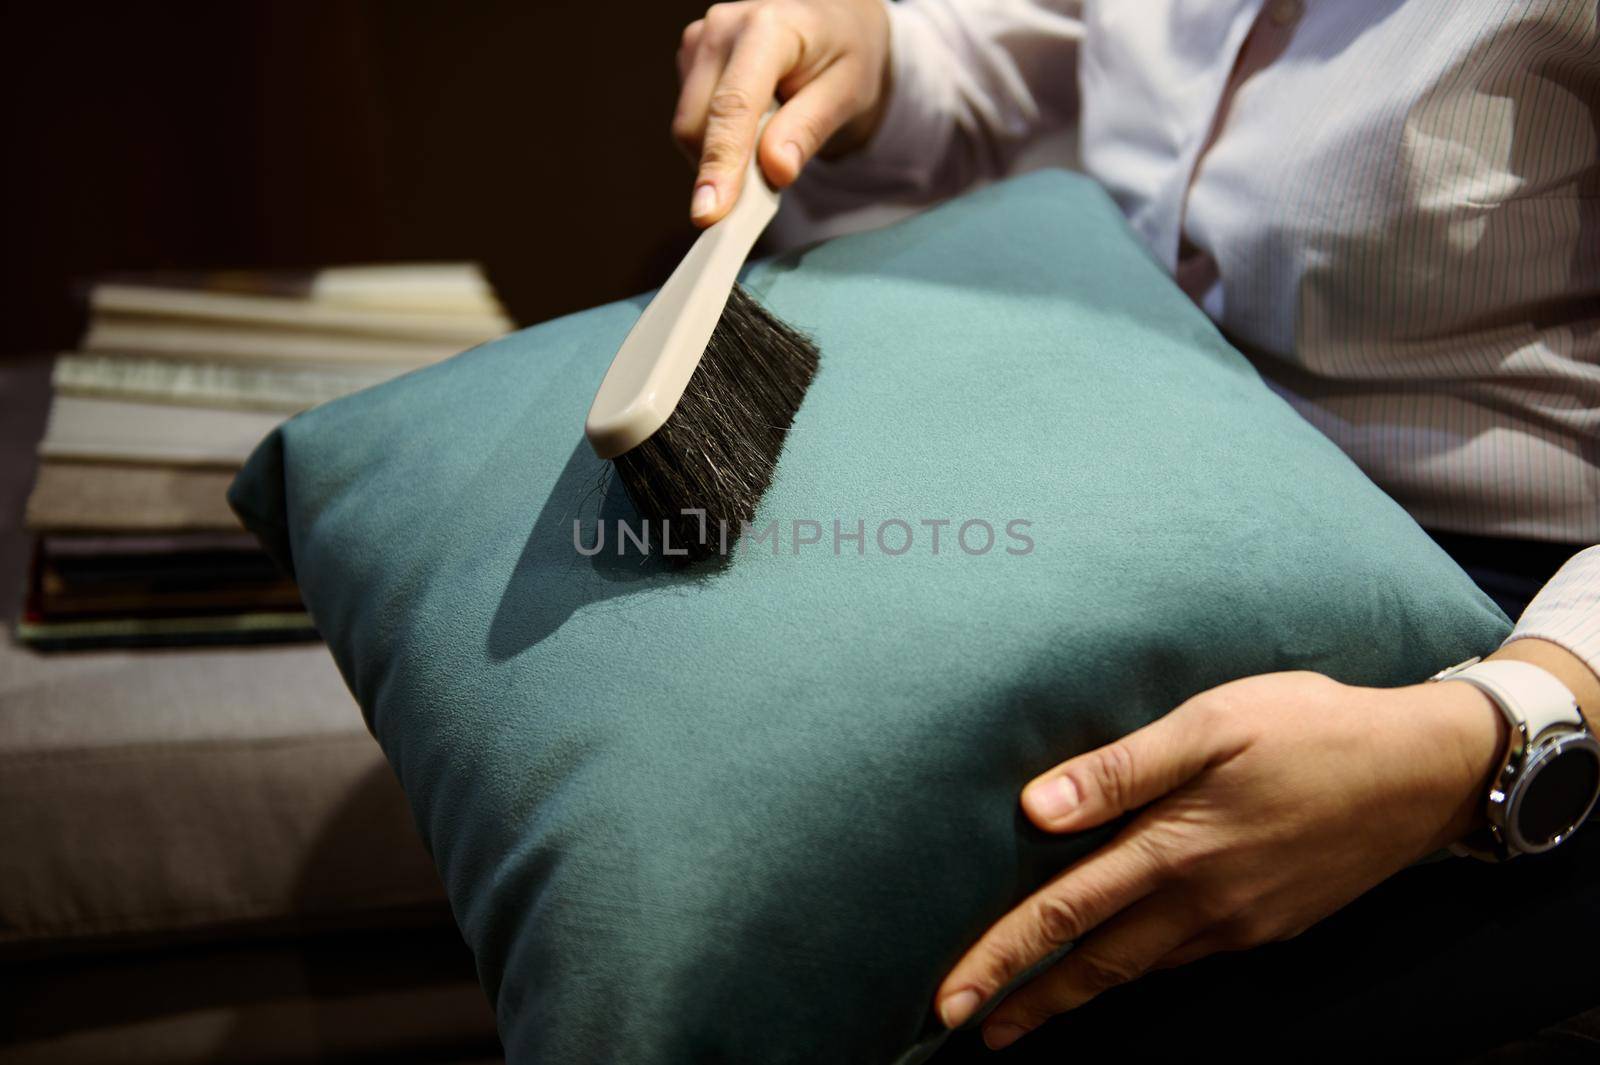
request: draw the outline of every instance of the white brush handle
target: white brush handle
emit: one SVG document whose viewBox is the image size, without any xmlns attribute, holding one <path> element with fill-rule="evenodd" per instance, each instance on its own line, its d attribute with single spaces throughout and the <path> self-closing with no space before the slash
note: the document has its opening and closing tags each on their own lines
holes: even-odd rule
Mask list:
<svg viewBox="0 0 1600 1065">
<path fill-rule="evenodd" d="M 749 252 L 778 209 L 779 194 L 769 186 L 761 172 L 753 146 L 741 194 L 727 215 L 705 230 L 629 331 L 601 384 L 587 418 L 585 432 L 593 450 L 601 459 L 611 459 L 632 449 L 654 434 L 673 413 L 707 346 Z"/>
</svg>

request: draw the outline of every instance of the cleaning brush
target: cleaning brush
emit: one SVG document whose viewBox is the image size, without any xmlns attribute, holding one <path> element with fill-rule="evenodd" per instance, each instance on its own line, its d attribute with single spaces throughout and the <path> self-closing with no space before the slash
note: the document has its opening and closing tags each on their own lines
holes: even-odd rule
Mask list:
<svg viewBox="0 0 1600 1065">
<path fill-rule="evenodd" d="M 772 315 L 735 282 L 752 246 L 778 209 L 779 194 L 768 185 L 752 154 L 741 195 L 725 217 L 705 230 L 641 315 L 624 340 L 600 386 L 586 422 L 586 436 L 597 457 L 610 460 L 651 537 L 652 549 L 662 545 L 674 556 L 693 561 L 726 551 L 736 540 L 769 485 L 785 438 L 818 366 L 818 351 L 810 339 Z"/>
</svg>

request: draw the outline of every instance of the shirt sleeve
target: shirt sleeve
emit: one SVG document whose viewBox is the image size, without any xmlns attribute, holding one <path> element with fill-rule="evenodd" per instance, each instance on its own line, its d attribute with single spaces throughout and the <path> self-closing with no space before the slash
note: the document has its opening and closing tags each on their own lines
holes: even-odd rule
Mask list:
<svg viewBox="0 0 1600 1065">
<path fill-rule="evenodd" d="M 1521 616 L 1507 642 L 1525 638 L 1541 638 L 1557 644 L 1569 650 L 1600 676 L 1600 545 L 1580 552 L 1571 558 L 1531 602 Z"/>
<path fill-rule="evenodd" d="M 794 189 L 814 203 L 827 199 L 831 189 L 855 198 L 864 193 L 914 193 L 930 199 L 954 194 L 980 178 L 1002 175 L 1021 149 L 1039 135 L 1075 121 L 1078 105 L 1076 61 L 1082 35 L 1081 0 L 885 0 L 890 26 L 890 88 L 885 113 L 870 143 L 843 159 L 810 163 Z"/>
</svg>

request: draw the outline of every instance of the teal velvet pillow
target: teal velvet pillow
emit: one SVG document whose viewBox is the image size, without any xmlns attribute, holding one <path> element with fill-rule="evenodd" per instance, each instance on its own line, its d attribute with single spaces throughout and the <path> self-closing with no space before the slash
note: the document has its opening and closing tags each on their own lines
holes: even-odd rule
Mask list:
<svg viewBox="0 0 1600 1065">
<path fill-rule="evenodd" d="M 1111 831 L 1049 839 L 1018 818 L 1019 786 L 1049 765 L 1149 722 L 1192 694 L 1240 675 L 1307 667 L 1355 684 L 1397 685 L 1495 645 L 1508 622 L 1400 508 L 1280 401 L 1144 253 L 1107 197 L 1083 178 L 1048 172 L 994 186 L 901 224 L 753 267 L 746 283 L 778 315 L 815 336 L 823 358 L 755 527 L 773 532 L 724 563 L 674 570 L 615 535 L 632 513 L 580 436 L 587 406 L 643 298 L 552 321 L 292 419 L 262 444 L 232 489 L 235 508 L 300 579 L 307 605 L 404 786 L 516 1062 L 917 1061 L 942 1038 L 930 1001 L 944 971 L 992 920 Z"/>
</svg>

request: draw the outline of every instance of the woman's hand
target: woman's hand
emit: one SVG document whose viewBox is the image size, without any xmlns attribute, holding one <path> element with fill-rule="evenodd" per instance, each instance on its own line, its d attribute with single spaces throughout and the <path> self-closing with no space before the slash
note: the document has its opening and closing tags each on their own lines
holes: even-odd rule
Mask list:
<svg viewBox="0 0 1600 1065">
<path fill-rule="evenodd" d="M 1061 962 L 1012 993 L 984 1022 L 983 1038 L 991 1048 L 1004 1047 L 1051 1017 L 1156 968 L 1174 967 L 1210 954 L 1292 937 L 1414 861 L 1462 837 L 1480 821 L 1487 782 L 1504 750 L 1506 724 L 1488 697 L 1466 683 L 1425 684 L 1396 689 L 1354 688 L 1310 672 L 1250 677 L 1210 690 L 1117 742 L 1068 761 L 1026 785 L 1021 802 L 1035 824 L 1054 832 L 1081 831 L 1146 806 L 1111 842 L 1067 870 L 994 925 L 946 977 L 936 999 L 946 1025 L 959 1026 L 1012 978 L 1070 941 L 1078 944 Z"/>
<path fill-rule="evenodd" d="M 776 188 L 793 183 L 804 164 L 826 146 L 831 154 L 840 154 L 866 142 L 876 127 L 885 103 L 889 38 L 888 20 L 881 0 L 744 0 L 717 4 L 685 30 L 677 58 L 681 87 L 672 129 L 676 140 L 700 163 L 691 203 L 691 220 L 704 227 L 720 219 L 737 199 L 760 119 L 775 95 L 785 101 L 766 127 L 759 146 L 761 170 Z"/>
</svg>

